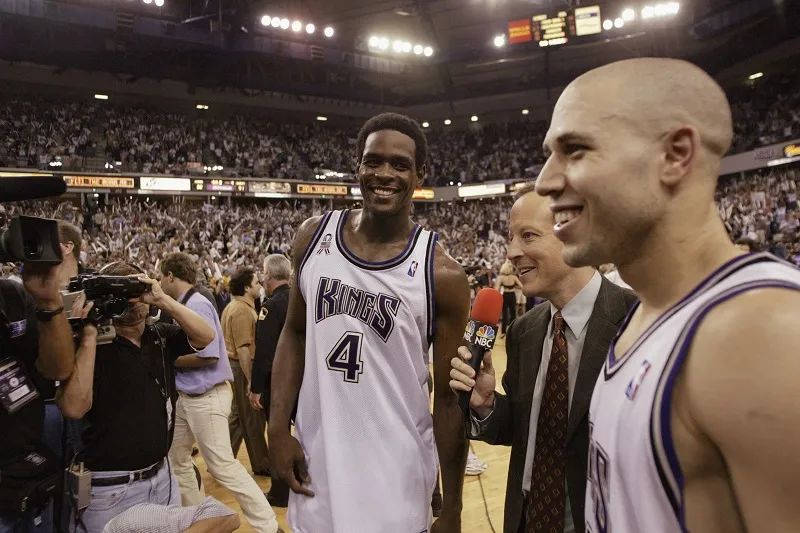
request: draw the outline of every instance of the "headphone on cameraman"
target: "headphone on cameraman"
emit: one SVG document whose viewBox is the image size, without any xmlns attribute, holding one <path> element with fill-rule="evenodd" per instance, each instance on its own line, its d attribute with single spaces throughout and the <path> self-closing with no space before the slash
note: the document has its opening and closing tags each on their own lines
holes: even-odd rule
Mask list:
<svg viewBox="0 0 800 533">
<path fill-rule="evenodd" d="M 144 276 L 149 277 L 146 271 L 137 265 L 121 261 L 116 261 L 103 266 L 98 272 L 99 275 L 108 275 L 104 273 L 113 266 L 121 264 L 129 266 Z M 146 325 L 151 326 L 155 325 L 159 321 L 161 314 L 161 310 L 154 306 L 150 306 L 150 313 L 146 319 Z"/>
</svg>

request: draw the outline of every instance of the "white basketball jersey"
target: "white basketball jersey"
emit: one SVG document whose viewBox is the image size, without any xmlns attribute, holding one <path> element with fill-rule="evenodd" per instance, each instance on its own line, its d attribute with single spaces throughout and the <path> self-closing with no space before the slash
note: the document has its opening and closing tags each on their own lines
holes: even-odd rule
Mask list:
<svg viewBox="0 0 800 533">
<path fill-rule="evenodd" d="M 725 264 L 652 324 L 624 354 L 615 354 L 616 341 L 627 326 L 634 307 L 610 347 L 609 355 L 594 390 L 590 411 L 589 469 L 585 512 L 587 533 L 687 533 L 683 501 L 683 479 L 672 439 L 671 418 L 671 399 L 676 380 L 686 359 L 695 333 L 706 314 L 716 306 L 746 291 L 768 287 L 782 287 L 800 291 L 800 270 L 765 253 L 740 256 Z"/>
<path fill-rule="evenodd" d="M 362 260 L 348 250 L 342 237 L 350 210 L 325 213 L 302 260 L 296 277 L 307 307 L 307 322 L 304 376 L 300 392 L 295 434 L 305 451 L 314 498 L 291 493 L 287 520 L 295 533 L 426 533 L 432 521 L 431 499 L 437 478 L 438 466 L 428 388 L 428 351 L 434 332 L 433 263 L 437 234 L 416 226 L 403 253 L 393 259 L 377 263 Z"/>
</svg>

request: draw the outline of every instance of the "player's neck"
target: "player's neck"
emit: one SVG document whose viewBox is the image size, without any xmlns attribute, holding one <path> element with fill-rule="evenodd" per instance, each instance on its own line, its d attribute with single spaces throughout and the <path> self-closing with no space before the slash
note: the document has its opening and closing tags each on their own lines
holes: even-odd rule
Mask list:
<svg viewBox="0 0 800 533">
<path fill-rule="evenodd" d="M 697 225 L 691 230 L 682 225 L 675 225 L 671 229 L 665 229 L 649 237 L 643 249 L 639 250 L 636 259 L 625 265 L 617 265 L 620 275 L 636 292 L 642 304 L 642 311 L 661 314 L 679 301 L 722 265 L 741 253 L 732 244 L 723 225 L 718 216 L 708 216 L 703 223 Z"/>
<path fill-rule="evenodd" d="M 410 218 L 410 214 L 409 210 L 403 210 L 391 215 L 378 215 L 365 209 L 361 209 L 360 213 L 352 221 L 352 227 L 354 232 L 359 234 L 366 238 L 368 242 L 384 243 L 407 239 L 410 232 L 414 225 Z"/>
</svg>

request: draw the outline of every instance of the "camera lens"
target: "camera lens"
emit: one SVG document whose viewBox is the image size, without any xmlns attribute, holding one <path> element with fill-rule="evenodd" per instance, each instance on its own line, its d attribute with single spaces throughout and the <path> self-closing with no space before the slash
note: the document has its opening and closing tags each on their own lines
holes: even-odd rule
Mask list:
<svg viewBox="0 0 800 533">
<path fill-rule="evenodd" d="M 106 311 L 111 317 L 116 319 L 121 318 L 127 314 L 128 310 L 128 301 L 124 299 L 113 299 L 108 301 L 106 305 Z"/>
<path fill-rule="evenodd" d="M 42 249 L 40 239 L 39 241 L 38 235 L 32 232 L 23 232 L 23 252 L 25 260 L 34 260 L 40 257 Z"/>
</svg>

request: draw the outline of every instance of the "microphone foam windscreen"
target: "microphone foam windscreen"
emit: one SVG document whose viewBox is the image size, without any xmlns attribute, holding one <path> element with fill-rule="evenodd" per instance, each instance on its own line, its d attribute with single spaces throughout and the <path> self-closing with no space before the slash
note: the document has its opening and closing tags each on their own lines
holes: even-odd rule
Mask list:
<svg viewBox="0 0 800 533">
<path fill-rule="evenodd" d="M 503 303 L 503 297 L 500 292 L 492 288 L 484 288 L 479 291 L 474 302 L 471 313 L 471 318 L 477 321 L 489 324 L 497 324 L 501 318 Z"/>
</svg>

